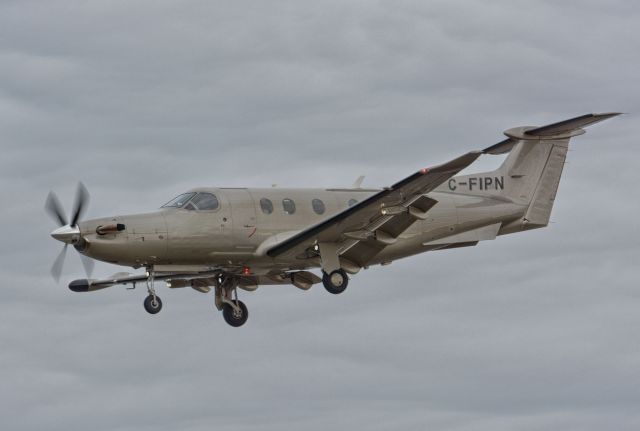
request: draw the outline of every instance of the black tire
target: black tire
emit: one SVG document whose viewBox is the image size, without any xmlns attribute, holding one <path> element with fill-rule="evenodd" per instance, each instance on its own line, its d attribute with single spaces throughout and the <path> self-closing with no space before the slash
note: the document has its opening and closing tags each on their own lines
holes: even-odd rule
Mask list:
<svg viewBox="0 0 640 431">
<path fill-rule="evenodd" d="M 248 310 L 245 304 L 241 301 L 234 301 L 237 305 L 240 310 L 236 311 L 230 304 L 224 302 L 222 312 L 224 319 L 230 326 L 235 327 L 239 327 L 246 323 L 248 316 Z"/>
<path fill-rule="evenodd" d="M 151 314 L 157 314 L 162 308 L 162 302 L 160 298 L 161 297 L 155 296 L 155 302 L 153 296 L 149 294 L 144 301 L 144 307 L 147 312 Z"/>
<path fill-rule="evenodd" d="M 339 294 L 345 291 L 348 285 L 349 278 L 345 271 L 341 269 L 333 271 L 329 274 L 323 271 L 323 284 L 326 290 L 330 293 L 335 294 Z"/>
</svg>

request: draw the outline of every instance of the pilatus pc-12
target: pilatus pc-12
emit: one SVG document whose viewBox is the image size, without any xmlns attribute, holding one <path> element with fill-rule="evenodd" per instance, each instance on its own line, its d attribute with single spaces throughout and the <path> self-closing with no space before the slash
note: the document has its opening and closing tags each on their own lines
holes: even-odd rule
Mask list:
<svg viewBox="0 0 640 431">
<path fill-rule="evenodd" d="M 586 115 L 541 127 L 522 127 L 506 130 L 506 139 L 481 151 L 473 151 L 441 165 L 423 169 L 384 189 L 363 189 L 357 181 L 353 188 L 340 189 L 236 188 L 195 188 L 172 199 L 155 212 L 80 221 L 88 203 L 88 192 L 79 184 L 71 220 L 67 221 L 58 199 L 51 192 L 44 207 L 60 226 L 50 234 L 66 245 L 51 268 L 54 279 L 59 279 L 67 245 L 71 244 L 82 255 L 88 277 L 93 266 L 92 259 L 146 270 L 144 274 L 119 273 L 106 280 L 84 279 L 72 281 L 68 287 L 75 292 L 89 292 L 116 285 L 145 284 L 148 292 L 143 306 L 152 315 L 161 311 L 162 303 L 154 288 L 154 281 L 163 280 L 169 288 L 190 287 L 204 293 L 214 290 L 216 306 L 228 324 L 241 327 L 248 318 L 247 306 L 238 299 L 238 288 L 251 292 L 262 285 L 292 285 L 305 290 L 320 281 L 331 294 L 343 293 L 350 276 L 373 265 L 381 265 L 422 252 L 472 246 L 499 236 L 547 226 L 571 138 L 583 134 L 585 126 L 613 117 L 616 113 Z M 510 154 L 496 171 L 459 176 L 459 172 L 470 165 L 482 154 Z M 318 267 L 321 275 L 311 272 Z"/>
</svg>

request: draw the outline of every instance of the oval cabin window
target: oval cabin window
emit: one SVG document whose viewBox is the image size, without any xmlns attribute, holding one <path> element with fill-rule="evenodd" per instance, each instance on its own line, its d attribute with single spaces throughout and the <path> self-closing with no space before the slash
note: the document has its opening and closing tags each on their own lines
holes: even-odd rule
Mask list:
<svg viewBox="0 0 640 431">
<path fill-rule="evenodd" d="M 294 201 L 288 198 L 284 198 L 282 202 L 284 212 L 288 214 L 294 214 L 296 210 L 296 207 Z"/>
<path fill-rule="evenodd" d="M 261 209 L 264 214 L 271 214 L 273 211 L 273 204 L 271 200 L 266 198 L 262 198 L 261 200 L 260 198 L 260 205 Z"/>
<path fill-rule="evenodd" d="M 318 199 L 313 199 L 312 202 L 312 207 L 315 213 L 319 215 L 323 214 L 326 210 L 325 205 L 322 200 Z"/>
</svg>

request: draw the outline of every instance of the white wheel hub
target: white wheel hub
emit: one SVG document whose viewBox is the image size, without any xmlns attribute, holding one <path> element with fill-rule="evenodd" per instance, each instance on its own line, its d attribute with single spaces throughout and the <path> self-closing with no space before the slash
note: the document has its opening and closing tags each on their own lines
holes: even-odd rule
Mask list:
<svg viewBox="0 0 640 431">
<path fill-rule="evenodd" d="M 344 283 L 344 278 L 341 273 L 335 272 L 337 273 L 333 273 L 330 277 L 331 282 L 334 286 L 339 287 L 343 285 Z"/>
</svg>

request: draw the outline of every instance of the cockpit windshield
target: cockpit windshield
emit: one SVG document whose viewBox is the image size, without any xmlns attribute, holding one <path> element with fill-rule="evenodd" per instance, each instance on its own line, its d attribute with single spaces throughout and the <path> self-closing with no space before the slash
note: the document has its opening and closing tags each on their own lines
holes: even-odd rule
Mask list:
<svg viewBox="0 0 640 431">
<path fill-rule="evenodd" d="M 185 193 L 178 196 L 168 202 L 161 207 L 163 208 L 181 208 L 197 193 L 193 192 L 190 192 L 192 193 Z"/>
<path fill-rule="evenodd" d="M 214 194 L 203 192 L 195 193 L 197 192 L 191 192 L 189 193 L 185 193 L 178 196 L 161 207 L 164 208 L 180 208 L 188 210 L 216 210 L 219 206 L 219 202 L 217 198 Z"/>
</svg>

